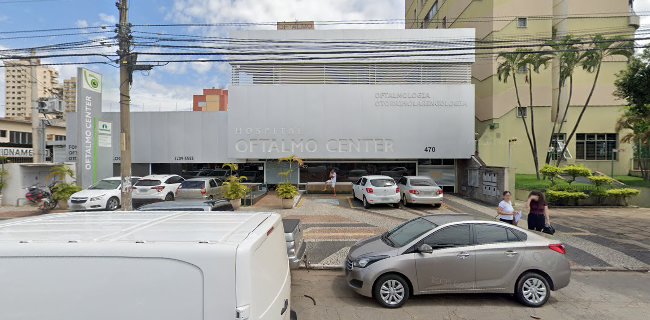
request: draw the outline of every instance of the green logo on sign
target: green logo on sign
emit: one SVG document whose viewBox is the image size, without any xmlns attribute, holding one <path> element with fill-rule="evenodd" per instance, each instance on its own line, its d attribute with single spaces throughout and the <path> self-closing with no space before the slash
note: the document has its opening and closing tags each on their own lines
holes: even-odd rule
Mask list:
<svg viewBox="0 0 650 320">
<path fill-rule="evenodd" d="M 101 92 L 101 75 L 98 74 L 88 70 L 83 69 L 84 79 L 84 88 L 97 92 Z"/>
</svg>

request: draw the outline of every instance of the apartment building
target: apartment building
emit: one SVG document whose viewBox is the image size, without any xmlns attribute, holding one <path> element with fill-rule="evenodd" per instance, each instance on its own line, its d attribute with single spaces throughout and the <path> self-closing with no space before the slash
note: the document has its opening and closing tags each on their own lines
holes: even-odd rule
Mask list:
<svg viewBox="0 0 650 320">
<path fill-rule="evenodd" d="M 512 0 L 405 0 L 406 29 L 476 28 L 477 56 L 472 68 L 472 81 L 476 89 L 476 113 L 477 151 L 482 160 L 489 165 L 515 168 L 518 173 L 534 173 L 534 166 L 521 117 L 528 119 L 527 110 L 517 108 L 515 89 L 511 78 L 506 84 L 497 78 L 498 54 L 526 44 L 541 44 L 557 35 L 571 35 L 586 39 L 596 34 L 625 36 L 631 38 L 639 25 L 639 18 L 633 10 L 633 0 L 538 0 L 534 1 Z M 632 165 L 633 149 L 631 145 L 620 143 L 620 135 L 615 129 L 615 123 L 623 111 L 624 102 L 613 97 L 615 75 L 626 66 L 626 58 L 611 58 L 604 63 L 591 105 L 585 114 L 574 139 L 569 143 L 566 163 L 584 164 L 592 169 L 607 173 L 628 174 Z M 552 70 L 558 63 L 551 63 L 547 68 L 534 75 L 533 98 L 539 155 L 543 163 L 549 151 L 551 157 L 557 157 L 557 145 L 562 145 L 573 127 L 593 83 L 594 75 L 577 68 L 574 74 L 574 89 L 572 101 L 568 109 L 562 107 L 566 102 L 568 90 L 564 90 L 558 103 L 557 73 Z M 554 121 L 558 121 L 566 109 L 567 120 L 562 133 L 555 137 L 555 148 L 548 148 Z M 520 70 L 518 82 L 524 107 L 530 105 L 526 70 Z"/>
<path fill-rule="evenodd" d="M 217 89 L 213 88 L 211 89 L 203 89 L 203 95 L 193 95 L 193 111 L 228 111 L 228 89 Z"/>
<path fill-rule="evenodd" d="M 76 103 L 77 91 L 76 93 L 77 85 L 77 77 L 72 77 L 69 79 L 65 79 L 63 85 L 63 92 L 62 96 L 63 100 L 66 104 L 66 113 L 71 112 L 76 112 Z"/>
<path fill-rule="evenodd" d="M 37 80 L 38 94 L 38 98 L 44 98 L 61 95 L 61 87 L 58 81 L 59 74 L 55 69 L 45 66 L 40 66 L 40 61 L 37 60 L 37 78 L 32 80 L 29 61 L 18 60 L 16 61 L 5 61 L 5 80 L 5 105 L 6 109 L 5 113 L 5 117 L 9 119 L 22 120 L 30 120 L 32 107 L 31 95 L 32 82 Z"/>
</svg>

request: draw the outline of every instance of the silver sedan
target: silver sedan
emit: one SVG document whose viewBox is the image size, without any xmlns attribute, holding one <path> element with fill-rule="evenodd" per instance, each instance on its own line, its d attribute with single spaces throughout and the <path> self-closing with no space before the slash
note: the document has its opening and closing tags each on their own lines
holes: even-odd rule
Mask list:
<svg viewBox="0 0 650 320">
<path fill-rule="evenodd" d="M 359 294 L 375 298 L 383 307 L 394 308 L 402 306 L 411 295 L 443 293 L 506 293 L 515 294 L 519 301 L 528 307 L 539 307 L 545 304 L 549 298 L 552 290 L 564 288 L 569 284 L 571 272 L 565 248 L 560 242 L 545 237 L 538 233 L 527 231 L 511 225 L 499 222 L 469 220 L 470 216 L 462 214 L 442 214 L 422 217 L 409 221 L 382 235 L 359 242 L 351 248 L 346 260 L 345 271 L 348 285 Z"/>
<path fill-rule="evenodd" d="M 400 189 L 402 205 L 407 206 L 410 204 L 429 204 L 435 207 L 441 207 L 443 200 L 443 190 L 431 178 L 424 176 L 404 176 L 398 180 L 397 184 Z"/>
</svg>

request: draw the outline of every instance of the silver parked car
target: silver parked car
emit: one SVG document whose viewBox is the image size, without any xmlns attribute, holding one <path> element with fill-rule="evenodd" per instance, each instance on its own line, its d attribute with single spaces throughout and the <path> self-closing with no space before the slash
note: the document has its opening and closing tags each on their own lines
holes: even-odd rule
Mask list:
<svg viewBox="0 0 650 320">
<path fill-rule="evenodd" d="M 442 214 L 421 217 L 407 222 L 382 235 L 359 242 L 351 248 L 346 260 L 345 271 L 348 285 L 362 295 L 375 298 L 383 307 L 394 308 L 402 306 L 411 295 L 442 293 L 514 293 L 522 304 L 532 307 L 543 306 L 550 297 L 550 291 L 564 288 L 569 284 L 571 271 L 564 246 L 558 241 L 501 222 L 468 220 L 471 216 L 462 214 Z"/>
<path fill-rule="evenodd" d="M 221 197 L 222 189 L 222 181 L 218 179 L 206 177 L 207 178 L 194 178 L 183 181 L 178 188 L 175 195 L 175 199 L 217 199 Z"/>
<path fill-rule="evenodd" d="M 434 180 L 425 176 L 404 176 L 398 180 L 397 184 L 400 190 L 402 205 L 407 206 L 410 204 L 430 204 L 437 208 L 441 206 L 443 201 L 443 192 L 442 188 L 438 186 Z"/>
</svg>

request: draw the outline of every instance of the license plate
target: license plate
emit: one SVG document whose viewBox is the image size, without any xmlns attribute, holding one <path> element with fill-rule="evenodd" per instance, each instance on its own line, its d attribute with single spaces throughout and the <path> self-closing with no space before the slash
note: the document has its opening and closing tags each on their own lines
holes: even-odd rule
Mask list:
<svg viewBox="0 0 650 320">
<path fill-rule="evenodd" d="M 138 189 L 138 192 L 143 193 L 147 191 L 147 189 Z"/>
<path fill-rule="evenodd" d="M 391 200 L 391 197 L 385 196 L 387 197 L 382 197 L 382 200 L 389 201 L 387 200 Z"/>
</svg>

